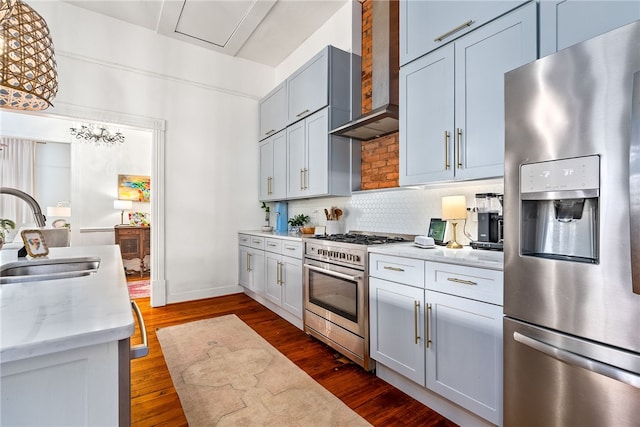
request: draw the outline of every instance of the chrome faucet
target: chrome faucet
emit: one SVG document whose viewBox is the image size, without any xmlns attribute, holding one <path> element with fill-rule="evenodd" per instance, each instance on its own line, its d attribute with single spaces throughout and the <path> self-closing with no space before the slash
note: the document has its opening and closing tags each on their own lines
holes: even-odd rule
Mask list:
<svg viewBox="0 0 640 427">
<path fill-rule="evenodd" d="M 42 212 L 41 208 L 37 202 L 33 197 L 26 193 L 20 190 L 12 188 L 6 187 L 0 187 L 0 194 L 8 194 L 13 195 L 25 201 L 30 207 L 34 216 L 35 221 L 38 227 L 44 227 L 46 219 Z"/>
</svg>

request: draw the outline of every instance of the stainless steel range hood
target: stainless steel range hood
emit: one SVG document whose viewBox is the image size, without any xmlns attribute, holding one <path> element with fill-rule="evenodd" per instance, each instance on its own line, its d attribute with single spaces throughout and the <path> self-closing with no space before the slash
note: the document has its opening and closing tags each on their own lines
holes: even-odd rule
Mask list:
<svg viewBox="0 0 640 427">
<path fill-rule="evenodd" d="M 362 140 L 368 140 L 399 131 L 399 109 L 398 105 L 399 97 L 399 8 L 397 0 L 377 0 L 372 2 L 372 63 L 372 110 L 358 118 L 331 131 L 331 134 Z"/>
</svg>

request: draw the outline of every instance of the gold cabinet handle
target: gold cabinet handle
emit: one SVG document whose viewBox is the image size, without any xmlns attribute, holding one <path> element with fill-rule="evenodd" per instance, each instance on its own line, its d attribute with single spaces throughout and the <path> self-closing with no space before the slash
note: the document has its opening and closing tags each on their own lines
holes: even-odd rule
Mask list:
<svg viewBox="0 0 640 427">
<path fill-rule="evenodd" d="M 304 170 L 303 168 L 304 174 L 304 181 L 303 179 L 304 184 L 304 188 L 305 190 L 308 189 L 308 170 L 306 167 Z"/>
<path fill-rule="evenodd" d="M 300 190 L 304 190 L 304 169 L 301 168 L 300 171 Z"/>
<path fill-rule="evenodd" d="M 431 311 L 432 307 L 431 304 L 426 304 L 425 323 L 425 332 L 426 338 L 425 342 L 426 348 L 430 348 L 429 347 L 432 342 L 431 338 L 430 337 L 430 321 Z"/>
<path fill-rule="evenodd" d="M 449 157 L 448 149 L 449 145 L 450 134 L 447 130 L 444 133 L 444 137 L 445 151 L 444 149 L 445 157 L 445 170 L 447 170 L 450 168 Z"/>
<path fill-rule="evenodd" d="M 270 129 L 270 130 L 265 132 L 265 135 L 269 135 L 275 132 L 275 129 Z"/>
<path fill-rule="evenodd" d="M 382 267 L 386 270 L 389 270 L 399 272 L 404 272 L 405 270 L 401 268 L 397 267 L 387 266 Z"/>
<path fill-rule="evenodd" d="M 247 253 L 247 270 L 248 272 L 252 271 L 251 268 L 251 254 L 249 253 Z"/>
<path fill-rule="evenodd" d="M 277 284 L 282 285 L 282 264 L 281 262 L 277 262 Z"/>
<path fill-rule="evenodd" d="M 462 130 L 458 127 L 456 131 L 457 143 L 457 148 L 456 146 L 457 154 L 456 152 L 457 158 L 457 166 L 458 168 L 462 168 L 461 157 L 461 142 Z"/>
<path fill-rule="evenodd" d="M 434 42 L 440 42 L 444 40 L 446 38 L 467 27 L 471 26 L 474 22 L 473 20 L 470 20 L 458 26 L 439 36 L 434 39 Z"/>
<path fill-rule="evenodd" d="M 300 117 L 308 113 L 309 111 L 309 109 L 305 109 L 305 110 L 297 114 L 296 117 Z"/>
<path fill-rule="evenodd" d="M 455 278 L 447 278 L 447 280 L 452 282 L 468 285 L 474 286 L 472 285 L 477 285 L 477 282 Z"/>
<path fill-rule="evenodd" d="M 420 338 L 418 328 L 418 320 L 419 314 L 420 302 L 418 301 L 414 301 L 414 326 L 415 344 L 418 344 Z"/>
</svg>

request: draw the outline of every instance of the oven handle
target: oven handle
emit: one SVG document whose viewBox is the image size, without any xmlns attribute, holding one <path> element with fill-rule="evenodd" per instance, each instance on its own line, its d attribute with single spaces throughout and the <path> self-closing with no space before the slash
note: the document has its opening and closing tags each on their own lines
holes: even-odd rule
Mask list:
<svg viewBox="0 0 640 427">
<path fill-rule="evenodd" d="M 358 282 L 361 278 L 361 276 L 353 276 L 321 268 L 313 266 L 308 264 L 304 264 L 304 267 L 314 271 L 320 272 L 329 275 L 348 280 Z"/>
</svg>

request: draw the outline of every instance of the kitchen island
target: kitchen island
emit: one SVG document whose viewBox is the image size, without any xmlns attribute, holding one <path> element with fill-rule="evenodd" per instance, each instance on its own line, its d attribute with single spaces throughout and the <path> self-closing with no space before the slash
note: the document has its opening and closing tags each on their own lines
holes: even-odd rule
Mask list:
<svg viewBox="0 0 640 427">
<path fill-rule="evenodd" d="M 117 425 L 121 419 L 119 399 L 126 395 L 126 416 L 128 416 L 129 362 L 129 337 L 134 333 L 134 322 L 118 245 L 105 246 L 50 248 L 49 259 L 93 256 L 101 259 L 96 273 L 87 276 L 63 279 L 0 284 L 0 372 L 2 379 L 2 399 L 0 405 L 0 425 Z M 0 254 L 0 266 L 16 261 L 14 250 L 2 250 Z M 119 381 L 122 374 L 126 374 L 126 381 Z M 126 364 L 121 360 L 126 354 Z"/>
</svg>

